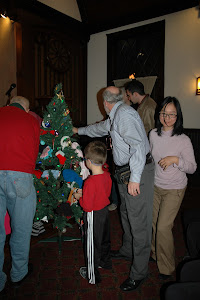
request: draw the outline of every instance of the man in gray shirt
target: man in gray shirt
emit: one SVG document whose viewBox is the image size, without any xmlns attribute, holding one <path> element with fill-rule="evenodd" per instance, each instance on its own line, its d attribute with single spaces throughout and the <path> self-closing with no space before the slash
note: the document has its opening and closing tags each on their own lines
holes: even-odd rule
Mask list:
<svg viewBox="0 0 200 300">
<path fill-rule="evenodd" d="M 121 91 L 116 87 L 110 86 L 103 92 L 104 103 L 104 107 L 109 117 L 105 121 L 84 127 L 80 128 L 73 128 L 73 132 L 82 135 L 87 135 L 91 137 L 100 137 L 110 134 L 112 139 L 113 151 L 113 159 L 116 166 L 117 172 L 123 167 L 128 164 L 131 172 L 128 184 L 118 183 L 118 185 L 121 201 L 120 210 L 122 223 L 124 232 L 123 239 L 123 243 L 120 249 L 111 251 L 111 258 L 131 260 L 132 262 L 131 270 L 128 278 L 122 283 L 120 287 L 122 291 L 130 291 L 134 290 L 146 279 L 148 271 L 148 265 L 151 247 L 152 221 L 153 197 L 154 173 L 154 164 L 149 153 L 150 149 L 148 140 L 145 131 L 143 123 L 139 115 L 134 109 L 123 102 L 123 97 Z"/>
</svg>

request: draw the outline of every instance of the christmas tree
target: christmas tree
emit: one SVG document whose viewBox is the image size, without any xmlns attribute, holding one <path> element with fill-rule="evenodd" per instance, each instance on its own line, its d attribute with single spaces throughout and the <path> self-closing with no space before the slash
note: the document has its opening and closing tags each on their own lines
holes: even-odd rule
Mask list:
<svg viewBox="0 0 200 300">
<path fill-rule="evenodd" d="M 37 205 L 35 217 L 35 222 L 44 218 L 48 220 L 53 220 L 53 227 L 56 227 L 61 233 L 66 226 L 72 227 L 71 223 L 69 223 L 69 219 L 74 218 L 79 224 L 82 214 L 82 210 L 73 196 L 76 189 L 82 187 L 83 178 L 79 175 L 83 174 L 85 165 L 82 158 L 82 154 L 80 146 L 72 137 L 72 123 L 69 110 L 65 101 L 62 89 L 62 84 L 58 84 L 54 90 L 54 96 L 51 101 L 47 106 L 44 115 L 42 125 L 40 131 L 40 148 L 35 171 L 34 180 L 37 196 Z"/>
</svg>

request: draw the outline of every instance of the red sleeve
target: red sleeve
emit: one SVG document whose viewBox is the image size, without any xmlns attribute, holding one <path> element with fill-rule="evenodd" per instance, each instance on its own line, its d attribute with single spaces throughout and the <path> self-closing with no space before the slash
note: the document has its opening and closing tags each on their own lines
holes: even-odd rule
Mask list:
<svg viewBox="0 0 200 300">
<path fill-rule="evenodd" d="M 85 182 L 84 184 L 83 191 L 83 195 L 80 199 L 79 202 L 84 211 L 89 212 L 93 211 L 94 207 L 93 202 L 94 204 L 95 187 L 95 183 L 94 185 L 92 181 L 90 176 Z"/>
</svg>

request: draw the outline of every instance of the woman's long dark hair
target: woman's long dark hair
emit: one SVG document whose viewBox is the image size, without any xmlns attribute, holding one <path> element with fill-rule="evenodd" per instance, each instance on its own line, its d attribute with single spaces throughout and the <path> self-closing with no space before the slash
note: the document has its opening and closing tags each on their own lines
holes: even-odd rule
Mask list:
<svg viewBox="0 0 200 300">
<path fill-rule="evenodd" d="M 179 101 L 174 97 L 169 96 L 165 98 L 164 98 L 163 102 L 158 106 L 156 112 L 156 126 L 158 135 L 161 136 L 162 132 L 162 126 L 163 126 L 160 121 L 159 112 L 161 112 L 162 109 L 168 105 L 168 104 L 173 103 L 176 108 L 177 112 L 177 116 L 175 124 L 174 122 L 174 127 L 172 132 L 172 136 L 177 135 L 181 135 L 183 132 L 183 119 L 181 107 Z"/>
</svg>

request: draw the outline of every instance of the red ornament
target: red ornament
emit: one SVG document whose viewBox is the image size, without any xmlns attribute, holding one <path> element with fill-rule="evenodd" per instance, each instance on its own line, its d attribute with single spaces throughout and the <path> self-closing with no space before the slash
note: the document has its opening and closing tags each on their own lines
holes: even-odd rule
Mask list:
<svg viewBox="0 0 200 300">
<path fill-rule="evenodd" d="M 66 158 L 59 154 L 57 156 L 59 160 L 59 162 L 61 165 L 65 165 L 64 164 L 66 160 Z"/>
<path fill-rule="evenodd" d="M 65 165 L 64 164 L 66 160 L 66 157 L 64 155 L 64 151 L 63 153 L 60 149 L 57 153 L 56 151 L 56 154 L 55 154 L 59 160 L 59 162 L 61 165 Z"/>
<path fill-rule="evenodd" d="M 63 113 L 63 116 L 67 116 L 69 113 L 70 112 L 69 109 L 65 109 L 67 110 Z"/>
<path fill-rule="evenodd" d="M 43 172 L 40 170 L 34 170 L 34 175 L 39 179 L 40 179 Z"/>
<path fill-rule="evenodd" d="M 53 135 L 55 135 L 55 130 L 50 130 L 52 131 L 41 129 L 40 130 L 40 135 L 44 135 L 49 133 Z"/>
</svg>

